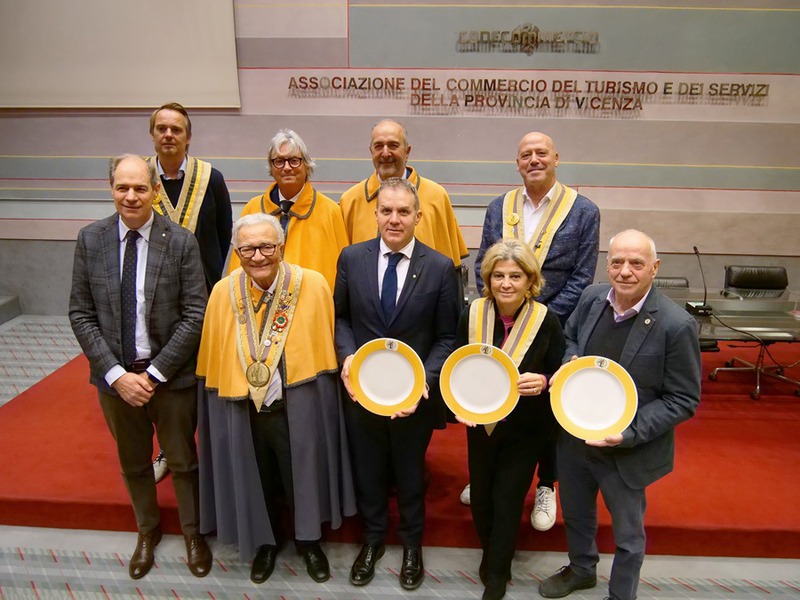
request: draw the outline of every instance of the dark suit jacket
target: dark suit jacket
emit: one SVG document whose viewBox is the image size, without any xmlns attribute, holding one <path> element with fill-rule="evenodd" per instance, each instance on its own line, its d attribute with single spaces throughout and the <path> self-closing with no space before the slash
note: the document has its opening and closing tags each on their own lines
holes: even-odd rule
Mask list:
<svg viewBox="0 0 800 600">
<path fill-rule="evenodd" d="M 346 247 L 339 257 L 334 295 L 336 315 L 335 336 L 338 357 L 341 362 L 364 344 L 376 338 L 387 337 L 398 339 L 410 345 L 423 361 L 431 394 L 431 402 L 421 404 L 419 410 L 434 410 L 437 426 L 443 426 L 445 415 L 443 403 L 435 399 L 441 367 L 453 348 L 460 307 L 456 275 L 452 260 L 416 240 L 405 282 L 390 323 L 386 322 L 381 308 L 378 285 L 379 238 Z"/>
<path fill-rule="evenodd" d="M 661 293 L 656 287 L 652 287 L 640 313 L 636 317 L 619 361 L 634 380 L 638 394 L 638 410 L 631 424 L 623 433 L 623 442 L 615 451 L 617 466 L 624 481 L 633 488 L 643 488 L 671 471 L 674 460 L 674 426 L 694 415 L 700 400 L 701 374 L 701 362 L 696 323 L 687 312 Z M 587 342 L 599 319 L 608 306 L 606 299 L 610 286 L 606 284 L 595 284 L 585 289 L 575 310 L 567 322 L 565 332 L 567 343 L 565 362 L 574 355 L 584 356 Z"/>
<path fill-rule="evenodd" d="M 208 293 L 213 288 L 214 284 L 222 278 L 223 270 L 230 247 L 232 232 L 232 211 L 230 197 L 223 175 L 216 169 L 212 168 L 210 178 L 199 214 L 195 234 L 199 247 Z M 184 180 L 162 180 L 164 191 L 174 203 L 178 201 Z"/>
<path fill-rule="evenodd" d="M 195 364 L 207 297 L 204 275 L 196 240 L 190 232 L 172 223 L 168 218 L 155 214 L 150 236 L 145 281 L 146 320 L 152 353 L 151 362 L 167 379 L 167 388 L 178 389 L 195 384 Z M 119 215 L 115 214 L 81 229 L 79 233 L 75 253 L 69 315 L 73 331 L 90 363 L 90 381 L 105 393 L 117 394 L 105 383 L 104 376 L 115 364 L 121 364 L 120 243 L 118 229 Z"/>
</svg>

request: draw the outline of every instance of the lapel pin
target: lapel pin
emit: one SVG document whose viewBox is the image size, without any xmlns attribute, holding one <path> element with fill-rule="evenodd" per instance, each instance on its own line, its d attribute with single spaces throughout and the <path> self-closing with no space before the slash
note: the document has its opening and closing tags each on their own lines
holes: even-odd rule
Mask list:
<svg viewBox="0 0 800 600">
<path fill-rule="evenodd" d="M 644 322 L 647 326 L 648 325 L 651 323 L 651 319 L 650 318 L 646 318 Z"/>
</svg>

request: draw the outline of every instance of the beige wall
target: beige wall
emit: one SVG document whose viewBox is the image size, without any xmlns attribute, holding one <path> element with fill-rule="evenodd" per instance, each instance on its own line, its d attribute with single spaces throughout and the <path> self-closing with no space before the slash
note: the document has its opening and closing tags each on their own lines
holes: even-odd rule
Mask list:
<svg viewBox="0 0 800 600">
<path fill-rule="evenodd" d="M 555 138 L 560 155 L 559 179 L 593 199 L 602 210 L 601 250 L 615 231 L 633 226 L 653 234 L 672 274 L 686 274 L 694 285 L 700 284 L 692 245 L 708 255 L 708 279 L 719 279 L 725 262 L 778 262 L 789 265 L 791 285 L 800 282 L 800 138 L 800 76 L 796 72 L 800 11 L 792 0 L 704 0 L 688 3 L 566 1 L 560 4 L 512 0 L 492 8 L 460 2 L 421 2 L 399 8 L 391 2 L 333 0 L 322 4 L 308 0 L 290 4 L 267 1 L 233 4 L 241 108 L 203 109 L 177 79 L 157 84 L 146 76 L 132 78 L 121 63 L 109 85 L 144 87 L 157 93 L 153 105 L 175 100 L 189 104 L 193 121 L 192 154 L 209 159 L 226 177 L 237 213 L 250 197 L 262 193 L 268 183 L 264 155 L 270 137 L 281 127 L 296 129 L 318 162 L 314 185 L 334 198 L 373 170 L 367 150 L 370 128 L 380 117 L 393 117 L 407 124 L 412 145 L 411 162 L 423 175 L 446 185 L 469 245 L 476 247 L 487 202 L 520 182 L 513 163 L 518 139 L 529 130 L 543 130 Z M 65 96 L 61 108 L 0 110 L 0 294 L 20 295 L 26 313 L 64 313 L 72 243 L 80 227 L 113 211 L 105 179 L 107 158 L 125 152 L 153 152 L 147 129 L 149 109 L 119 108 L 74 109 Z M 546 81 L 547 90 L 536 97 L 569 97 L 570 109 L 516 109 L 467 104 L 467 92 L 456 92 L 456 108 L 419 104 L 423 86 L 443 88 L 427 97 L 452 100 L 446 89 L 449 81 Z M 529 23 L 544 31 L 596 31 L 599 42 L 593 52 L 558 51 L 543 44 L 534 52 L 458 52 L 461 31 L 508 31 Z M 402 92 L 350 89 L 300 90 L 291 86 L 302 78 L 404 81 Z M 193 43 L 183 52 L 171 52 L 152 68 L 162 73 L 178 70 L 195 56 Z M 598 93 L 599 82 L 642 82 L 656 93 Z M 48 249 L 43 277 L 29 279 L 20 257 L 36 256 L 38 247 Z M 642 103 L 635 111 L 586 108 L 592 97 L 601 103 L 629 97 Z M 68 75 L 76 64 L 55 62 L 52 67 Z M 198 85 L 212 91 L 221 83 L 210 76 Z M 573 81 L 570 92 L 555 91 Z M 510 94 L 508 103 L 527 94 Z"/>
</svg>

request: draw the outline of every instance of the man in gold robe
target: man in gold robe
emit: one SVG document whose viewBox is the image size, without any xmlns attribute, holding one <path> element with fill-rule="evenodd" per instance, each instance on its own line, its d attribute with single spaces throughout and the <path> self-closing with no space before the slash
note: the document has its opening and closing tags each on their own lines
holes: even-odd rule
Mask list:
<svg viewBox="0 0 800 600">
<path fill-rule="evenodd" d="M 415 169 L 407 164 L 411 149 L 407 131 L 402 124 L 391 120 L 384 120 L 376 124 L 371 133 L 370 150 L 375 171 L 369 178 L 358 183 L 342 194 L 340 204 L 349 241 L 353 244 L 376 238 L 378 234 L 375 217 L 377 192 L 382 182 L 394 177 L 408 180 L 416 190 L 423 216 L 415 230 L 415 237 L 423 243 L 451 259 L 457 271 L 461 269 L 462 260 L 468 256 L 468 251 L 455 216 L 447 191 L 440 185 L 432 180 L 421 177 Z"/>
<path fill-rule="evenodd" d="M 336 202 L 315 189 L 309 180 L 316 166 L 300 136 L 290 129 L 282 129 L 273 137 L 267 154 L 270 173 L 275 181 L 266 192 L 251 199 L 243 209 L 242 216 L 259 212 L 273 215 L 279 218 L 285 234 L 285 261 L 320 272 L 332 290 L 335 282 L 337 260 L 342 249 L 349 244 L 341 213 Z M 233 252 L 229 265 L 229 273 L 241 265 L 237 254 Z"/>
<path fill-rule="evenodd" d="M 201 531 L 215 531 L 220 542 L 238 544 L 241 560 L 253 560 L 250 579 L 259 584 L 271 576 L 282 542 L 292 533 L 299 553 L 304 557 L 309 575 L 319 583 L 330 578 L 329 564 L 320 544 L 322 522 L 338 529 L 344 516 L 355 514 L 355 500 L 337 376 L 338 368 L 333 338 L 334 320 L 332 293 L 320 273 L 283 262 L 284 240 L 281 224 L 271 215 L 257 213 L 239 218 L 234 225 L 233 238 L 241 267 L 219 282 L 211 292 L 197 361 Z M 278 501 L 282 488 L 291 516 L 292 532 L 284 532 Z"/>
</svg>

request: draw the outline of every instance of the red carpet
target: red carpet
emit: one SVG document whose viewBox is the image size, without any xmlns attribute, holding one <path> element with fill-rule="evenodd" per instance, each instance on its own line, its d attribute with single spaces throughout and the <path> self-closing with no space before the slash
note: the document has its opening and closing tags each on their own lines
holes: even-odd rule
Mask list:
<svg viewBox="0 0 800 600">
<path fill-rule="evenodd" d="M 718 382 L 703 382 L 703 401 L 696 417 L 677 429 L 676 471 L 649 488 L 647 517 L 648 553 L 661 554 L 800 558 L 800 484 L 795 476 L 800 470 L 800 402 L 791 385 L 767 380 L 760 401 L 750 400 L 751 377 L 740 374 L 722 374 Z M 1 524 L 86 529 L 135 531 L 135 524 L 118 466 L 114 444 L 103 419 L 93 387 L 88 384 L 88 365 L 82 355 L 0 409 L 0 520 Z M 460 505 L 457 497 L 467 480 L 465 434 L 461 426 L 450 426 L 446 431 L 436 432 L 428 455 L 432 481 L 428 493 L 425 544 L 435 546 L 478 546 L 468 507 Z M 536 532 L 526 523 L 533 497 L 529 497 L 519 547 L 528 550 L 566 550 L 562 521 L 547 533 Z M 165 530 L 179 533 L 176 504 L 169 478 L 158 486 Z M 704 374 L 734 353 L 744 357 L 754 351 L 724 348 L 720 354 L 704 354 Z M 350 519 L 343 528 L 325 537 L 333 541 L 358 541 L 358 519 Z M 599 537 L 600 551 L 614 550 L 609 515 L 602 510 Z M 798 350 L 789 345 L 775 345 L 772 352 L 783 362 L 794 362 Z M 800 367 L 789 375 L 800 376 Z"/>
</svg>

